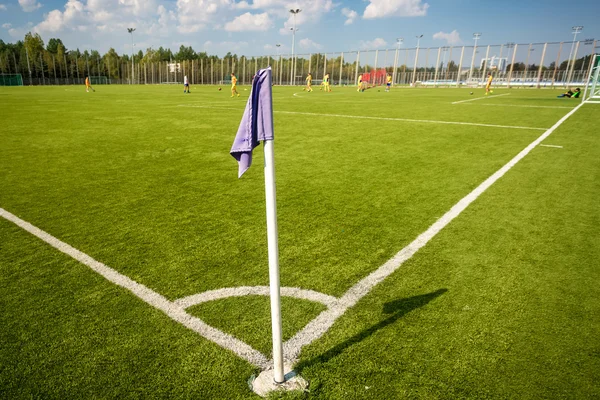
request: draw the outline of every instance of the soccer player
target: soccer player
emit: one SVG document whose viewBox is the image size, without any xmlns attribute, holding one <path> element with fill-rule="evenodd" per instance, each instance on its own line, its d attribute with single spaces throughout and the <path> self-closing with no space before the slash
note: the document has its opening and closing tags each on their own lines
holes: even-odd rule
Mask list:
<svg viewBox="0 0 600 400">
<path fill-rule="evenodd" d="M 387 74 L 387 79 L 386 86 L 387 84 L 386 91 L 387 92 L 389 92 L 391 87 L 392 80 L 392 76 L 389 74 Z"/>
<path fill-rule="evenodd" d="M 231 97 L 234 97 L 236 94 L 239 98 L 240 94 L 237 91 L 237 79 L 234 73 L 231 73 L 231 85 L 232 83 L 231 90 Z"/>
<path fill-rule="evenodd" d="M 360 92 L 362 91 L 362 75 L 361 73 L 358 77 L 358 81 L 357 85 L 358 87 L 357 91 Z"/>
<path fill-rule="evenodd" d="M 308 92 L 312 92 L 312 86 L 311 88 L 312 82 L 312 76 L 310 72 L 309 72 L 307 77 L 306 80 L 306 86 L 304 90 L 305 90 Z"/>
<path fill-rule="evenodd" d="M 579 98 L 581 92 L 580 88 L 577 88 L 573 91 L 569 90 L 566 92 L 556 97 L 561 98 L 565 97 L 570 98 Z"/>
<path fill-rule="evenodd" d="M 184 93 L 190 93 L 190 90 L 189 83 L 187 75 L 185 76 L 184 77 Z"/>
<path fill-rule="evenodd" d="M 487 77 L 487 81 L 485 91 L 486 89 L 485 95 L 489 95 L 487 94 L 492 93 L 494 92 L 491 90 L 491 85 L 493 78 L 491 73 L 489 72 L 488 71 Z"/>
<path fill-rule="evenodd" d="M 91 89 L 94 93 L 95 91 L 92 87 L 88 76 L 86 76 L 85 82 L 86 88 L 86 92 L 89 92 L 90 90 Z"/>
<path fill-rule="evenodd" d="M 330 74 L 326 73 L 323 80 L 324 84 L 324 88 L 325 92 L 331 92 L 329 79 L 329 75 Z"/>
</svg>

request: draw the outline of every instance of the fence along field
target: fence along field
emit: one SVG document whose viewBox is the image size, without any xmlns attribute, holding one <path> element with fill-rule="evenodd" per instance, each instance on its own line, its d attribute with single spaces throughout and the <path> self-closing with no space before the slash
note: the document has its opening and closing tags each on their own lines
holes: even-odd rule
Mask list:
<svg viewBox="0 0 600 400">
<path fill-rule="evenodd" d="M 192 84 L 223 84 L 229 81 L 230 72 L 234 72 L 242 85 L 249 84 L 255 71 L 269 65 L 273 67 L 274 82 L 279 85 L 301 85 L 310 71 L 316 84 L 328 72 L 334 85 L 354 84 L 359 74 L 380 71 L 384 73 L 371 74 L 369 84 L 382 84 L 386 72 L 392 74 L 394 85 L 473 86 L 482 83 L 487 72 L 493 73 L 495 84 L 510 87 L 563 87 L 582 84 L 590 71 L 592 55 L 600 52 L 597 40 L 587 39 L 574 42 L 559 42 L 465 46 L 444 46 L 432 48 L 401 48 L 306 54 L 280 54 L 257 56 L 240 56 L 229 53 L 223 57 L 194 52 L 191 48 L 181 50 L 173 60 L 169 49 L 169 60 L 160 60 L 156 50 L 148 49 L 145 55 L 141 50 L 133 56 L 133 66 L 129 55 L 118 55 L 112 48 L 103 57 L 96 51 L 52 53 L 42 48 L 37 54 L 29 56 L 29 51 L 0 50 L 0 74 L 21 75 L 22 85 L 56 85 L 83 84 L 86 76 L 96 77 L 97 84 L 163 84 L 182 83 L 186 74 Z M 14 84 L 15 80 L 0 80 Z M 188 54 L 184 59 L 180 54 Z"/>
</svg>

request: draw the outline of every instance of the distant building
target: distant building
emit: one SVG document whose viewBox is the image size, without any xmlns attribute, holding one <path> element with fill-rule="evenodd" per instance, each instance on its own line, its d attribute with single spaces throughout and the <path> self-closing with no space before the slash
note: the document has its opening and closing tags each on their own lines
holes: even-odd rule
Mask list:
<svg viewBox="0 0 600 400">
<path fill-rule="evenodd" d="M 484 68 L 484 64 L 487 60 L 487 65 L 486 69 L 489 70 L 494 71 L 498 71 L 503 73 L 506 72 L 507 62 L 507 58 L 502 58 L 494 56 L 490 57 L 492 58 L 485 59 L 481 59 L 480 68 L 482 69 Z"/>
</svg>

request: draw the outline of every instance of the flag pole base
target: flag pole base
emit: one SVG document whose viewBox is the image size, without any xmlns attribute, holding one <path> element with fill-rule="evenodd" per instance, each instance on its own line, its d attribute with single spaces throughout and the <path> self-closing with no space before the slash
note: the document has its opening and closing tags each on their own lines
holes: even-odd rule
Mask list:
<svg viewBox="0 0 600 400">
<path fill-rule="evenodd" d="M 277 391 L 307 391 L 309 384 L 306 380 L 297 374 L 288 364 L 284 365 L 285 381 L 282 383 L 276 383 L 274 380 L 274 374 L 272 369 L 262 371 L 255 379 L 250 382 L 252 390 L 261 397 L 266 397 L 270 392 Z"/>
</svg>

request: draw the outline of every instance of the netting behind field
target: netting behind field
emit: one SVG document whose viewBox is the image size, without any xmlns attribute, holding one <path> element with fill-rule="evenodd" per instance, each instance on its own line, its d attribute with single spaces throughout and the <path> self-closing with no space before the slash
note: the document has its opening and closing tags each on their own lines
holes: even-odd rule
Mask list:
<svg viewBox="0 0 600 400">
<path fill-rule="evenodd" d="M 23 86 L 23 82 L 22 77 L 20 74 L 0 74 L 0 86 Z"/>
<path fill-rule="evenodd" d="M 336 52 L 303 53 L 297 54 L 282 53 L 259 56 L 232 55 L 220 56 L 198 53 L 190 60 L 158 60 L 154 57 L 135 55 L 133 62 L 129 56 L 120 56 L 115 53 L 92 57 L 71 52 L 60 57 L 49 53 L 31 58 L 30 65 L 18 54 L 0 54 L 0 74 L 20 75 L 22 83 L 28 85 L 82 84 L 86 76 L 99 77 L 95 84 L 107 83 L 114 84 L 181 84 L 186 76 L 192 85 L 220 85 L 228 83 L 232 72 L 237 76 L 240 85 L 249 85 L 256 70 L 269 66 L 273 67 L 273 82 L 277 85 L 304 85 L 306 77 L 311 72 L 315 84 L 319 84 L 325 74 L 329 74 L 332 88 L 341 85 L 356 85 L 358 76 L 366 73 L 370 82 L 372 71 L 382 70 L 391 75 L 394 85 L 443 86 L 455 87 L 483 85 L 488 72 L 494 76 L 493 85 L 511 87 L 560 87 L 584 85 L 592 67 L 592 55 L 600 52 L 597 40 L 587 39 L 582 41 L 550 43 L 508 43 L 493 45 L 480 44 L 465 46 L 416 47 Z M 373 84 L 383 84 L 378 74 Z"/>
</svg>

